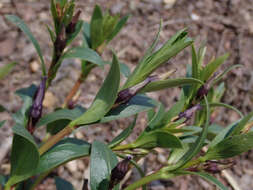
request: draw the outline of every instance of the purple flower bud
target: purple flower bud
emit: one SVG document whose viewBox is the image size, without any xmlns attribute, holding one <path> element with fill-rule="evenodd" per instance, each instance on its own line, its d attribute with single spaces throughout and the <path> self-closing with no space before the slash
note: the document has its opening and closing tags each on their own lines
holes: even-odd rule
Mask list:
<svg viewBox="0 0 253 190">
<path fill-rule="evenodd" d="M 147 78 L 142 82 L 134 86 L 123 90 L 118 93 L 118 96 L 115 103 L 118 104 L 126 103 L 133 97 L 143 88 L 148 84 L 151 82 L 152 82 L 158 79 L 158 76 L 154 75 L 155 76 L 150 76 Z"/>
<path fill-rule="evenodd" d="M 88 190 L 88 179 L 84 179 L 82 190 Z"/>
<path fill-rule="evenodd" d="M 221 170 L 218 166 L 218 164 L 214 162 L 207 162 L 204 166 L 204 171 L 208 172 L 209 173 L 215 174 L 220 172 Z"/>
<path fill-rule="evenodd" d="M 186 118 L 186 121 L 190 119 L 196 111 L 203 109 L 201 108 L 203 107 L 199 104 L 196 104 L 196 105 L 190 108 L 183 112 L 179 113 L 178 118 L 178 119 L 185 118 Z"/>
<path fill-rule="evenodd" d="M 75 27 L 78 21 L 79 17 L 81 13 L 81 10 L 77 10 L 79 11 L 73 16 L 71 21 L 67 27 L 66 28 L 66 32 L 67 34 L 71 34 L 75 32 Z"/>
<path fill-rule="evenodd" d="M 197 99 L 201 99 L 208 94 L 209 88 L 208 90 L 208 85 L 203 85 L 198 89 L 197 94 Z"/>
<path fill-rule="evenodd" d="M 124 178 L 126 174 L 129 169 L 129 163 L 132 158 L 132 157 L 129 156 L 127 157 L 123 160 L 118 163 L 115 168 L 114 167 L 111 173 L 111 176 L 109 185 L 109 189 L 113 189 L 113 187 L 119 183 Z"/>
<path fill-rule="evenodd" d="M 32 132 L 33 134 L 34 128 L 36 124 L 40 118 L 42 114 L 43 105 L 42 105 L 44 98 L 45 94 L 46 86 L 47 77 L 43 77 L 41 82 L 38 88 L 37 89 L 35 94 L 33 98 L 33 103 L 31 107 L 29 115 L 28 130 L 31 134 Z"/>
<path fill-rule="evenodd" d="M 55 59 L 55 63 L 57 62 L 62 53 L 66 46 L 66 41 L 65 28 L 63 25 L 59 34 L 58 34 L 54 43 L 54 47 L 55 57 L 56 57 Z"/>
</svg>

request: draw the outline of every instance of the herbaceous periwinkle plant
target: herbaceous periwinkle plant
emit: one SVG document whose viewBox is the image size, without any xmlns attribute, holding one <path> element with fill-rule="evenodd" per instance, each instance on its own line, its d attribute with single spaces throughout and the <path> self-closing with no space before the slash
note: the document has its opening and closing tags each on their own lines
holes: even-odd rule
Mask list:
<svg viewBox="0 0 253 190">
<path fill-rule="evenodd" d="M 98 4 L 94 9 L 90 23 L 85 22 L 79 19 L 82 10 L 75 10 L 75 0 L 51 0 L 51 11 L 54 27 L 47 26 L 51 39 L 53 47 L 51 63 L 47 69 L 39 44 L 26 25 L 21 19 L 13 15 L 6 15 L 7 19 L 18 26 L 32 42 L 40 58 L 42 71 L 40 86 L 32 85 L 26 88 L 20 89 L 16 93 L 23 101 L 23 107 L 12 116 L 15 124 L 12 128 L 14 134 L 11 155 L 11 171 L 9 176 L 2 176 L 3 180 L 1 184 L 5 190 L 15 189 L 33 190 L 47 176 L 56 168 L 72 160 L 90 156 L 90 176 L 89 183 L 85 178 L 83 189 L 100 190 L 111 189 L 115 190 L 120 189 L 120 183 L 128 171 L 136 167 L 142 177 L 123 189 L 132 190 L 139 188 L 146 189 L 146 185 L 156 179 L 168 179 L 184 175 L 197 175 L 213 183 L 222 190 L 228 189 L 212 175 L 231 165 L 226 159 L 236 156 L 253 148 L 252 112 L 245 116 L 233 106 L 220 102 L 225 90 L 224 83 L 220 82 L 226 73 L 241 65 L 234 65 L 223 71 L 216 71 L 227 58 L 227 54 L 212 60 L 207 64 L 202 64 L 206 50 L 204 46 L 196 50 L 192 39 L 188 37 L 186 29 L 179 31 L 173 36 L 159 49 L 155 50 L 159 37 L 160 29 L 155 39 L 132 73 L 125 64 L 119 62 L 115 53 L 113 53 L 112 61 L 104 61 L 100 56 L 111 40 L 117 35 L 128 20 L 128 16 L 121 18 L 117 15 L 113 17 L 109 12 L 103 13 Z M 49 86 L 53 86 L 53 81 L 63 60 L 77 57 L 80 61 L 82 69 L 78 79 L 66 98 L 61 107 L 50 113 L 42 115 L 44 95 Z M 126 117 L 133 117 L 132 123 L 128 126 L 108 144 L 97 141 L 89 143 L 82 139 L 68 137 L 74 130 L 83 127 L 91 127 L 95 124 L 108 122 Z M 93 68 L 98 67 L 102 69 L 105 64 L 110 64 L 110 70 L 89 108 L 84 108 L 76 104 L 76 97 L 78 90 Z M 186 47 L 190 47 L 192 51 L 192 63 L 187 66 L 187 76 L 180 78 L 169 78 L 174 70 L 158 75 L 152 74 L 155 70 Z M 156 147 L 170 150 L 167 162 L 159 170 L 147 175 L 137 163 L 140 159 L 154 153 Z M 168 109 L 161 103 L 148 97 L 146 93 L 165 89 L 178 86 L 182 88 L 178 101 Z M 210 116 L 217 106 L 233 110 L 239 114 L 241 118 L 237 121 L 225 127 L 209 122 Z M 123 141 L 129 137 L 136 126 L 136 120 L 140 112 L 147 112 L 146 128 L 134 141 L 127 144 Z M 34 131 L 40 127 L 46 127 L 48 133 L 44 141 L 38 144 L 34 139 Z M 57 190 L 74 189 L 71 183 L 59 177 L 55 177 Z M 81 46 L 74 48 L 71 44 L 80 32 L 83 37 L 83 42 Z M 16 63 L 12 63 L 0 69 L 0 78 L 4 77 Z M 120 87 L 121 76 L 127 78 L 126 82 Z"/>
</svg>

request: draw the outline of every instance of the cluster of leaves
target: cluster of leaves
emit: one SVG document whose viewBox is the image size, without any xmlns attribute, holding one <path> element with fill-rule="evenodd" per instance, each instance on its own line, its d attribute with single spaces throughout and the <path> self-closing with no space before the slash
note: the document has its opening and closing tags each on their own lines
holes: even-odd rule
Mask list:
<svg viewBox="0 0 253 190">
<path fill-rule="evenodd" d="M 146 184 L 157 179 L 166 179 L 181 175 L 195 174 L 212 182 L 224 190 L 225 186 L 209 174 L 218 172 L 222 169 L 220 160 L 229 158 L 240 154 L 253 148 L 253 134 L 250 130 L 252 123 L 253 111 L 246 116 L 233 107 L 221 102 L 225 89 L 224 83 L 219 83 L 225 74 L 239 65 L 235 65 L 218 74 L 216 71 L 228 56 L 227 54 L 212 60 L 204 66 L 203 61 L 206 50 L 205 46 L 196 51 L 192 39 L 188 37 L 186 29 L 179 31 L 159 49 L 155 51 L 161 27 L 154 41 L 132 73 L 124 63 L 119 63 L 115 53 L 111 62 L 105 61 L 99 55 L 107 45 L 117 34 L 127 21 L 128 17 L 111 16 L 107 11 L 104 15 L 99 6 L 95 6 L 90 24 L 79 20 L 80 11 L 74 14 L 75 2 L 64 0 L 51 0 L 51 11 L 54 23 L 54 30 L 47 26 L 53 45 L 53 52 L 52 61 L 47 71 L 39 45 L 26 25 L 20 18 L 8 14 L 6 18 L 18 26 L 28 37 L 32 42 L 41 60 L 43 81 L 39 87 L 33 85 L 19 90 L 15 93 L 24 101 L 21 109 L 13 115 L 15 124 L 12 128 L 14 134 L 11 155 L 11 171 L 8 181 L 5 177 L 1 178 L 1 184 L 7 190 L 12 188 L 19 189 L 33 189 L 53 170 L 69 161 L 83 157 L 90 156 L 90 186 L 91 190 L 108 189 L 120 189 L 119 183 L 132 166 L 137 168 L 142 178 L 124 189 L 131 190 L 141 187 L 146 190 Z M 102 69 L 105 64 L 110 64 L 110 70 L 89 108 L 84 108 L 78 105 L 64 106 L 41 117 L 44 94 L 56 75 L 63 59 L 76 58 L 81 60 L 82 70 L 80 74 L 79 82 L 84 82 L 86 77 L 94 67 L 98 66 Z M 134 121 L 109 143 L 96 141 L 89 143 L 80 139 L 65 137 L 78 127 L 91 127 L 95 124 L 130 117 L 134 116 Z M 150 75 L 160 66 L 188 46 L 192 47 L 192 64 L 187 66 L 187 73 L 185 77 L 172 79 L 167 77 L 173 72 L 169 71 L 162 75 Z M 137 164 L 139 159 L 155 152 L 156 147 L 171 149 L 167 164 L 147 177 Z M 168 111 L 163 104 L 148 97 L 146 93 L 173 87 L 182 87 L 179 99 Z M 224 128 L 209 121 L 210 115 L 218 105 L 235 111 L 241 116 L 240 120 Z M 139 112 L 146 112 L 148 118 L 145 130 L 134 141 L 127 144 L 122 144 L 132 133 L 136 125 L 136 120 Z M 33 136 L 33 131 L 42 126 L 46 126 L 48 134 L 53 135 L 43 143 L 36 143 Z M 55 180 L 57 189 L 74 189 L 72 184 L 56 176 Z M 82 30 L 83 44 L 79 47 L 71 47 L 70 44 Z M 16 63 L 11 63 L 0 70 L 1 79 Z M 120 87 L 121 73 L 127 78 L 126 82 Z M 204 146 L 208 148 L 204 154 L 199 154 Z M 87 189 L 87 181 L 85 181 L 83 189 Z M 124 158 L 119 163 L 118 158 Z M 193 122 L 189 126 L 189 120 Z M 4 122 L 0 122 L 1 127 Z"/>
</svg>

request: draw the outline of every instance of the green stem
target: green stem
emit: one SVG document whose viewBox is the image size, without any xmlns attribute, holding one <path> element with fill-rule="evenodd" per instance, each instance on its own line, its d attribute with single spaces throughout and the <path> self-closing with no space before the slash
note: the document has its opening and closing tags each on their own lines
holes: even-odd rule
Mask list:
<svg viewBox="0 0 253 190">
<path fill-rule="evenodd" d="M 159 171 L 157 172 L 156 172 L 152 174 L 142 178 L 139 180 L 133 183 L 124 189 L 125 190 L 136 190 L 137 188 L 149 183 L 152 181 L 160 179 L 166 179 L 171 178 L 177 176 L 174 174 L 167 174 L 163 172 Z"/>
</svg>

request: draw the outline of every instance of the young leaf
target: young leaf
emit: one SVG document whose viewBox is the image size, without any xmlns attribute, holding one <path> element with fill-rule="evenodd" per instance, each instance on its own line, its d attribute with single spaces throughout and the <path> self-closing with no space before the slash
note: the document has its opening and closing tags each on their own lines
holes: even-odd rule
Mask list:
<svg viewBox="0 0 253 190">
<path fill-rule="evenodd" d="M 47 24 L 46 26 L 48 31 L 52 42 L 53 44 L 55 42 L 56 38 L 55 34 L 52 30 Z"/>
<path fill-rule="evenodd" d="M 102 44 L 104 40 L 103 31 L 103 14 L 101 8 L 97 5 L 96 5 L 93 11 L 93 13 L 90 24 L 90 28 L 91 40 L 92 49 L 96 49 Z"/>
<path fill-rule="evenodd" d="M 203 84 L 200 80 L 192 78 L 178 78 L 176 79 L 170 79 L 159 81 L 155 81 L 148 84 L 143 88 L 140 91 L 140 93 L 142 93 L 156 91 L 160 90 L 174 87 L 179 86 L 194 84 Z"/>
<path fill-rule="evenodd" d="M 133 122 L 125 129 L 117 136 L 107 145 L 111 148 L 112 148 L 116 146 L 126 139 L 129 136 L 133 130 L 136 124 L 137 115 L 136 115 Z"/>
<path fill-rule="evenodd" d="M 75 58 L 79 58 L 83 60 L 88 61 L 92 63 L 96 64 L 100 66 L 104 65 L 104 63 L 100 56 L 93 50 L 89 48 L 77 47 L 76 48 L 72 48 L 65 53 L 62 57 L 61 60 L 66 59 Z"/>
<path fill-rule="evenodd" d="M 90 180 L 91 190 L 101 190 L 108 189 L 111 172 L 112 169 L 117 165 L 118 161 L 115 154 L 104 144 L 98 141 L 94 141 L 92 144 L 91 148 L 90 175 Z"/>
<path fill-rule="evenodd" d="M 225 55 L 219 57 L 213 61 L 207 64 L 203 69 L 200 74 L 200 77 L 202 81 L 207 81 L 211 76 L 217 69 L 220 65 L 224 63 L 224 61 L 228 58 L 229 54 L 225 54 Z"/>
<path fill-rule="evenodd" d="M 181 173 L 181 171 L 178 173 L 183 174 L 189 175 L 187 174 L 193 175 L 197 175 L 214 184 L 221 190 L 228 190 L 228 188 L 226 187 L 219 181 L 214 177 L 208 174 L 209 173 L 201 172 L 196 172 L 182 171 Z"/>
<path fill-rule="evenodd" d="M 118 61 L 115 55 L 114 54 L 112 65 L 108 75 L 107 76 L 102 86 L 96 96 L 95 99 L 89 109 L 81 116 L 69 124 L 72 126 L 79 125 L 84 125 L 90 123 L 95 122 L 101 119 L 112 107 L 117 97 L 118 89 L 119 89 L 120 77 L 120 72 L 119 68 Z"/>
<path fill-rule="evenodd" d="M 167 62 L 170 58 L 174 56 L 186 47 L 193 43 L 193 40 L 187 37 L 187 33 L 185 29 L 180 31 L 176 34 L 169 40 L 157 51 L 150 55 L 144 56 L 144 57 L 135 69 L 133 73 L 130 75 L 128 79 L 124 85 L 123 89 L 128 88 L 137 84 L 143 81 L 144 80 L 155 70 L 162 64 Z"/>
<path fill-rule="evenodd" d="M 122 104 L 117 107 L 110 110 L 99 122 L 102 123 L 108 122 L 110 121 L 119 119 L 129 117 L 133 115 L 137 114 L 141 112 L 144 112 L 151 109 L 155 107 L 156 104 L 154 100 L 144 95 L 136 95 L 126 104 Z"/>
<path fill-rule="evenodd" d="M 40 174 L 51 170 L 67 162 L 81 157 L 88 156 L 90 153 L 90 144 L 84 141 L 78 139 L 72 138 L 65 138 L 59 142 L 45 153 L 42 155 L 38 164 L 35 174 Z"/>
<path fill-rule="evenodd" d="M 224 159 L 232 157 L 240 154 L 249 150 L 253 148 L 253 132 L 247 132 L 249 133 L 232 136 L 231 136 L 223 140 L 214 146 L 210 148 L 204 157 L 207 160 L 213 160 Z"/>
<path fill-rule="evenodd" d="M 17 63 L 18 62 L 13 62 L 8 64 L 7 64 L 1 67 L 0 68 L 0 80 L 4 78 L 4 77 L 10 73 L 13 68 Z"/>
<path fill-rule="evenodd" d="M 107 39 L 107 43 L 111 41 L 120 31 L 126 23 L 130 15 L 126 15 L 128 16 L 125 16 L 121 19 L 120 20 L 116 25 L 110 35 Z"/>
<path fill-rule="evenodd" d="M 54 178 L 55 180 L 56 189 L 58 190 L 74 190 L 74 189 L 73 185 L 69 182 L 59 177 L 56 177 Z"/>
<path fill-rule="evenodd" d="M 18 17 L 14 15 L 6 15 L 5 17 L 10 21 L 20 28 L 27 36 L 30 39 L 34 46 L 38 54 L 42 64 L 42 67 L 43 75 L 46 76 L 46 68 L 43 57 L 41 51 L 40 47 L 37 41 L 34 37 L 29 29 L 23 21 Z"/>
</svg>

